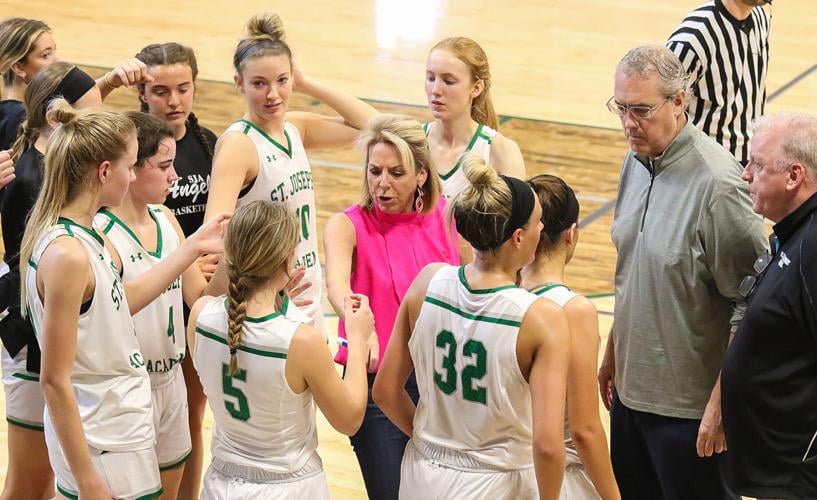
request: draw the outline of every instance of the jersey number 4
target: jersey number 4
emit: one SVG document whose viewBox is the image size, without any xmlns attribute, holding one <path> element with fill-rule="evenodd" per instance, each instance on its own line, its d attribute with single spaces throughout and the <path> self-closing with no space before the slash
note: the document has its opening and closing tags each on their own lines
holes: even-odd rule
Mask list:
<svg viewBox="0 0 817 500">
<path fill-rule="evenodd" d="M 250 412 L 247 398 L 243 391 L 233 385 L 233 379 L 238 380 L 242 382 L 246 382 L 247 374 L 246 370 L 240 369 L 231 375 L 229 375 L 229 364 L 222 363 L 222 385 L 225 396 L 229 396 L 235 399 L 235 402 L 226 400 L 224 401 L 225 407 L 232 417 L 238 420 L 247 421 L 250 417 Z"/>
<path fill-rule="evenodd" d="M 475 382 L 481 380 L 486 374 L 486 362 L 487 354 L 483 343 L 475 340 L 470 340 L 463 345 L 462 352 L 462 357 L 472 359 L 476 363 L 464 366 L 461 373 L 458 377 L 455 360 L 457 355 L 457 342 L 451 331 L 443 330 L 436 336 L 436 346 L 444 350 L 445 354 L 442 360 L 443 373 L 435 371 L 434 380 L 436 384 L 443 393 L 450 395 L 456 391 L 458 378 L 461 378 L 463 398 L 468 401 L 484 404 L 487 404 L 487 391 L 485 387 L 478 386 Z"/>
</svg>

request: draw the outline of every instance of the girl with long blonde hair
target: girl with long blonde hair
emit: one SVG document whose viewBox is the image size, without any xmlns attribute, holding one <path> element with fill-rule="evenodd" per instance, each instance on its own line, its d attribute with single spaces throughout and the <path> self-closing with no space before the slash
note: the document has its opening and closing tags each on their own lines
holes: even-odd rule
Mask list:
<svg viewBox="0 0 817 500">
<path fill-rule="evenodd" d="M 124 285 L 121 280 L 123 258 L 91 224 L 100 208 L 120 205 L 129 185 L 138 150 L 134 123 L 124 115 L 102 110 L 77 111 L 60 98 L 51 104 L 47 118 L 58 125 L 51 135 L 46 153 L 44 182 L 27 225 L 21 248 L 21 308 L 31 320 L 42 352 L 40 380 L 46 401 L 45 437 L 60 496 L 68 498 L 157 497 L 161 491 L 151 415 L 150 383 L 131 317 L 154 300 L 201 254 L 221 251 L 221 225 L 228 216 L 219 216 L 182 244 L 180 248 L 147 274 Z"/>
<path fill-rule="evenodd" d="M 205 476 L 202 500 L 251 500 L 267 498 L 329 499 L 328 488 L 321 460 L 317 453 L 315 403 L 334 428 L 347 435 L 355 434 L 361 423 L 367 401 L 366 366 L 366 340 L 375 325 L 367 297 L 356 293 L 346 298 L 344 305 L 344 320 L 348 334 L 348 359 L 345 377 L 341 378 L 334 367 L 330 351 L 322 334 L 309 324 L 310 320 L 281 293 L 290 277 L 301 226 L 286 204 L 255 201 L 238 209 L 230 222 L 225 239 L 224 258 L 230 280 L 226 296 L 201 298 L 192 308 L 188 328 L 190 350 L 215 420 L 212 447 L 212 462 Z"/>
</svg>

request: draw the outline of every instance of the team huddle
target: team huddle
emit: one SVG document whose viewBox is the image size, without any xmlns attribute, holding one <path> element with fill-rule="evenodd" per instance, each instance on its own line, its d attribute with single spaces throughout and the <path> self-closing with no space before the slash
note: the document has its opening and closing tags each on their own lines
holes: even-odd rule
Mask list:
<svg viewBox="0 0 817 500">
<path fill-rule="evenodd" d="M 0 152 L 1 214 L 8 272 L 0 278 L 2 365 L 9 430 L 9 464 L 3 498 L 200 498 L 205 499 L 330 498 L 318 446 L 315 405 L 337 431 L 349 436 L 370 498 L 682 498 L 692 490 L 671 483 L 656 464 L 656 488 L 630 476 L 626 466 L 645 431 L 623 430 L 623 419 L 643 418 L 644 382 L 663 388 L 670 383 L 650 377 L 648 354 L 641 353 L 634 291 L 649 288 L 650 256 L 631 264 L 658 236 L 680 238 L 686 223 L 700 230 L 704 254 L 710 241 L 706 225 L 732 224 L 742 253 L 717 255 L 725 261 L 750 262 L 766 248 L 761 221 L 753 212 L 734 151 L 748 151 L 747 141 L 733 139 L 730 153 L 686 120 L 688 76 L 680 58 L 663 45 L 633 48 L 616 67 L 616 92 L 607 107 L 621 119 L 632 150 L 625 159 L 613 232 L 618 250 L 616 324 L 598 378 L 599 318 L 591 301 L 565 286 L 565 270 L 578 244 L 579 197 L 562 179 L 545 173 L 528 179 L 518 144 L 501 134 L 491 99 L 487 56 L 477 43 L 465 37 L 446 38 L 430 48 L 424 84 L 433 121 L 423 124 L 406 116 L 380 113 L 360 99 L 314 80 L 299 70 L 278 15 L 259 13 L 251 18 L 233 56 L 236 84 L 246 101 L 246 112 L 219 136 L 200 125 L 192 109 L 198 68 L 193 50 L 176 43 L 152 44 L 98 80 L 58 58 L 51 28 L 41 21 L 13 18 L 0 22 L 0 65 L 6 96 L 0 108 Z M 315 194 L 307 150 L 356 145 L 365 158 L 360 199 L 327 221 L 324 236 L 325 274 L 319 262 Z M 736 204 L 688 222 L 674 206 L 649 205 L 652 191 L 685 169 L 692 151 L 728 166 L 710 175 L 727 190 L 714 194 L 699 185 L 686 198 L 707 207 L 734 194 Z M 701 460 L 725 450 L 724 442 L 702 430 L 719 360 L 686 381 L 706 388 L 688 413 L 657 413 L 696 423 L 689 457 Z M 99 108 L 107 94 L 122 86 L 137 86 L 140 110 L 120 113 Z M 330 116 L 288 110 L 293 91 L 321 101 L 337 114 Z M 207 403 L 214 417 L 211 456 L 203 481 L 202 419 Z M 699 313 L 727 328 L 731 303 L 712 299 Z M 324 294 L 338 318 L 337 354 L 331 353 L 322 305 Z M 604 403 L 615 412 L 612 461 L 599 413 L 599 387 Z M 705 348 L 723 357 L 726 337 Z M 732 277 L 713 277 L 727 296 Z M 640 98 L 653 86 L 661 101 Z M 752 160 L 742 176 L 751 185 Z M 701 217 L 698 204 L 685 210 Z"/>
</svg>

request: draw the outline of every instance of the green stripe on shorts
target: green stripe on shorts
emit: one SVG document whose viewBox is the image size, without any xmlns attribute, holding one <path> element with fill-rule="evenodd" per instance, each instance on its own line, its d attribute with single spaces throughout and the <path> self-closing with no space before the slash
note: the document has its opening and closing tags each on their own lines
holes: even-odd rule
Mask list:
<svg viewBox="0 0 817 500">
<path fill-rule="evenodd" d="M 45 430 L 42 424 L 33 423 L 29 422 L 25 422 L 11 418 L 12 417 L 6 417 L 6 421 L 10 424 L 19 427 L 31 430 L 42 432 Z"/>
</svg>

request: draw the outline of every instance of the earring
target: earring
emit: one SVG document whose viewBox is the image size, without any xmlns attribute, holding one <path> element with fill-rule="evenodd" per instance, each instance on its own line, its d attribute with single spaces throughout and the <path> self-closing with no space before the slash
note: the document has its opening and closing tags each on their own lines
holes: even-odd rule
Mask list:
<svg viewBox="0 0 817 500">
<path fill-rule="evenodd" d="M 417 194 L 415 200 L 415 209 L 418 213 L 422 211 L 424 207 L 424 203 L 423 198 L 424 193 L 421 186 L 417 186 Z"/>
</svg>

